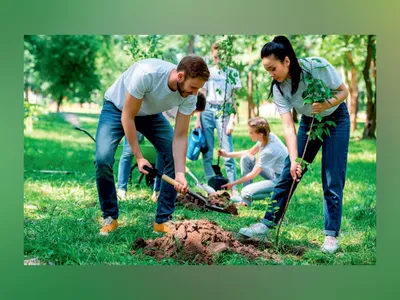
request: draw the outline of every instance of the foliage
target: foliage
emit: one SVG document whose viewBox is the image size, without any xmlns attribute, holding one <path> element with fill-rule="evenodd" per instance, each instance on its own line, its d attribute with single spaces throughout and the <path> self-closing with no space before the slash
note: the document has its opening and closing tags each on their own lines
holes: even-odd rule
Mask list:
<svg viewBox="0 0 400 300">
<path fill-rule="evenodd" d="M 312 63 L 310 69 L 305 65 L 306 59 L 300 59 L 301 64 L 303 68 L 307 71 L 304 77 L 304 80 L 306 84 L 306 90 L 302 94 L 303 100 L 305 105 L 311 105 L 314 103 L 323 103 L 327 100 L 330 104 L 329 99 L 336 98 L 334 91 L 327 87 L 323 81 L 312 76 Z M 313 128 L 311 128 L 309 134 L 311 139 L 313 140 L 317 138 L 323 141 L 322 134 L 330 135 L 329 126 L 337 126 L 333 121 L 326 120 L 319 114 L 315 114 L 315 118 L 320 122 L 317 124 L 313 124 Z M 318 58 L 311 58 L 315 61 L 322 62 Z M 314 68 L 326 68 L 327 65 L 323 66 L 319 66 Z"/>
</svg>

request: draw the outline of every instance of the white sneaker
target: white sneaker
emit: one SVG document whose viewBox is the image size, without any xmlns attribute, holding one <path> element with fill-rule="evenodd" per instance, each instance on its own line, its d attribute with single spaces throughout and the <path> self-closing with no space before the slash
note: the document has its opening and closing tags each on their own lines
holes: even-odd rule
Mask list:
<svg viewBox="0 0 400 300">
<path fill-rule="evenodd" d="M 118 189 L 117 194 L 117 198 L 120 200 L 125 200 L 127 199 L 126 197 L 126 193 L 128 193 L 124 190 L 120 189 Z"/>
<path fill-rule="evenodd" d="M 325 239 L 324 243 L 321 247 L 321 251 L 325 253 L 332 253 L 336 252 L 339 247 L 338 245 L 338 241 L 337 241 L 336 237 L 330 236 L 326 236 Z"/>
<path fill-rule="evenodd" d="M 232 195 L 230 199 L 232 201 L 230 202 L 237 203 L 243 202 L 243 198 L 238 194 L 234 195 Z"/>
<path fill-rule="evenodd" d="M 239 233 L 248 238 L 256 238 L 265 237 L 268 231 L 268 227 L 265 224 L 261 223 L 255 223 L 249 227 L 241 228 L 239 231 Z"/>
</svg>

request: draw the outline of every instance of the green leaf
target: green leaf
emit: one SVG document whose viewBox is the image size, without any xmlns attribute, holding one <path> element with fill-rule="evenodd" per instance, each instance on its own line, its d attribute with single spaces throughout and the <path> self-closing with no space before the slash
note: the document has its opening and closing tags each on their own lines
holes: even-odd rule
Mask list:
<svg viewBox="0 0 400 300">
<path fill-rule="evenodd" d="M 323 120 L 322 119 L 322 116 L 319 114 L 315 114 L 315 118 L 319 121 Z"/>
</svg>

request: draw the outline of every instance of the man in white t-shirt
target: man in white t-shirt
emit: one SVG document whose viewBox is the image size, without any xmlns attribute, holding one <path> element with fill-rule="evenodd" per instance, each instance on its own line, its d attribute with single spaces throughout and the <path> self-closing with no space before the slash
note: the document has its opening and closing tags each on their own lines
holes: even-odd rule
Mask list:
<svg viewBox="0 0 400 300">
<path fill-rule="evenodd" d="M 235 68 L 227 67 L 226 72 L 221 69 L 220 64 L 220 59 L 218 55 L 219 43 L 214 43 L 211 50 L 211 53 L 215 66 L 210 69 L 210 78 L 203 87 L 207 100 L 207 105 L 205 111 L 197 115 L 196 128 L 201 128 L 205 138 L 208 148 L 208 152 L 203 154 L 203 164 L 205 175 L 207 180 L 215 175 L 212 166 L 214 147 L 214 129 L 216 129 L 218 136 L 218 142 L 222 134 L 222 148 L 229 152 L 233 152 L 233 141 L 232 134 L 235 124 L 235 114 L 229 112 L 232 107 L 235 107 L 234 96 L 234 91 L 242 87 L 240 80 L 239 73 Z M 236 167 L 233 159 L 224 157 L 224 162 L 225 168 L 229 182 L 236 181 Z M 237 194 L 237 187 L 233 185 L 233 194 Z M 224 116 L 221 113 L 224 107 L 225 102 Z"/>
<path fill-rule="evenodd" d="M 169 228 L 166 224 L 174 211 L 177 192 L 185 193 L 187 189 L 187 182 L 185 176 L 185 166 L 190 116 L 196 107 L 196 95 L 199 90 L 209 78 L 209 71 L 206 64 L 202 58 L 197 56 L 185 56 L 177 66 L 171 63 L 157 59 L 147 59 L 136 62 L 119 77 L 105 93 L 105 99 L 98 126 L 96 138 L 96 157 L 95 161 L 97 190 L 104 220 L 100 235 L 107 235 L 118 227 L 118 206 L 113 173 L 114 156 L 118 145 L 121 139 L 125 135 L 136 158 L 139 171 L 147 175 L 144 166 L 153 167 L 143 156 L 138 143 L 137 131 L 143 134 L 156 148 L 157 153 L 164 161 L 164 173 L 178 182 L 174 187 L 166 183 L 161 183 L 161 190 L 158 202 L 154 228 L 154 232 L 168 232 Z M 175 126 L 175 131 L 162 113 L 174 107 L 178 107 Z"/>
<path fill-rule="evenodd" d="M 133 157 L 134 155 L 132 151 L 128 141 L 125 136 L 124 143 L 122 153 L 120 159 L 118 170 L 118 181 L 117 198 L 120 200 L 126 200 L 127 194 L 127 190 L 129 177 L 131 173 L 132 163 Z M 204 95 L 200 92 L 198 92 L 195 112 L 200 112 L 204 111 L 206 104 L 206 99 Z M 153 194 L 151 200 L 156 202 L 160 193 L 161 179 L 157 177 L 154 179 Z M 175 122 L 176 117 L 178 112 L 178 107 L 174 107 L 168 111 L 162 112 L 169 122 Z M 157 154 L 155 165 L 158 170 L 164 170 L 164 166 L 163 159 Z M 138 140 L 140 140 L 142 136 L 140 132 L 138 132 Z"/>
</svg>

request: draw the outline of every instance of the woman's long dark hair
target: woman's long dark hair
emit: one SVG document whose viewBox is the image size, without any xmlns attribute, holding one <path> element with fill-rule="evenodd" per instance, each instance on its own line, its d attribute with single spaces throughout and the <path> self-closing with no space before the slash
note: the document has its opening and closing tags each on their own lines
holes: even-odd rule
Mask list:
<svg viewBox="0 0 400 300">
<path fill-rule="evenodd" d="M 291 92 L 292 96 L 297 91 L 299 84 L 300 78 L 302 73 L 302 69 L 299 64 L 295 53 L 289 39 L 284 36 L 277 36 L 270 42 L 266 43 L 263 47 L 261 51 L 261 59 L 269 56 L 272 54 L 283 63 L 286 56 L 289 58 L 290 62 L 289 69 L 289 73 L 291 77 L 291 83 L 292 87 Z M 273 94 L 273 86 L 276 84 L 282 96 L 284 96 L 282 91 L 280 87 L 280 83 L 274 79 L 271 85 L 269 97 Z"/>
</svg>

